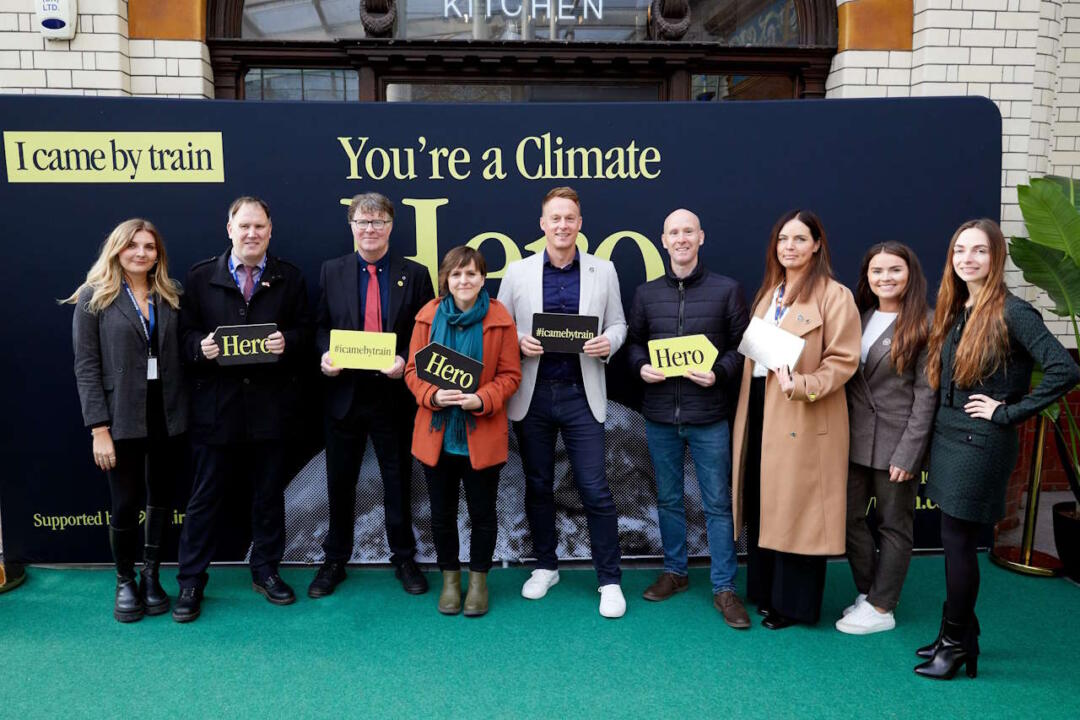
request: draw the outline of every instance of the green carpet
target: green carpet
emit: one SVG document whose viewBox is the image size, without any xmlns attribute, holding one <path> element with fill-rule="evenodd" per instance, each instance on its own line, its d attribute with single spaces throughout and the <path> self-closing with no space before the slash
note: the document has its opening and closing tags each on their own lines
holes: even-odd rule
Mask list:
<svg viewBox="0 0 1080 720">
<path fill-rule="evenodd" d="M 913 562 L 893 632 L 853 638 L 836 632 L 831 623 L 855 593 L 847 565 L 830 562 L 823 620 L 818 626 L 769 631 L 756 624 L 748 631 L 731 631 L 712 607 L 706 569 L 692 570 L 690 590 L 662 604 L 647 603 L 639 595 L 657 574 L 651 569 L 624 572 L 629 613 L 616 622 L 598 617 L 594 575 L 586 569 L 564 570 L 561 583 L 539 602 L 519 597 L 524 568 L 493 571 L 491 611 L 485 618 L 443 617 L 436 612 L 436 591 L 417 597 L 404 595 L 390 571 L 354 569 L 332 597 L 312 602 L 303 593 L 313 571 L 290 568 L 281 573 L 302 595 L 295 605 L 276 608 L 252 592 L 245 568 L 214 569 L 200 620 L 182 627 L 163 615 L 124 626 L 111 619 L 112 574 L 105 570 L 30 569 L 27 585 L 0 597 L 0 717 L 231 717 L 456 717 L 949 718 L 1075 718 L 1080 716 L 1080 588 L 1064 580 L 1026 579 L 984 561 L 979 613 L 983 629 L 979 678 L 936 683 L 913 675 L 914 649 L 936 635 L 943 592 L 942 558 L 918 556 Z M 170 568 L 166 590 L 176 591 Z"/>
</svg>

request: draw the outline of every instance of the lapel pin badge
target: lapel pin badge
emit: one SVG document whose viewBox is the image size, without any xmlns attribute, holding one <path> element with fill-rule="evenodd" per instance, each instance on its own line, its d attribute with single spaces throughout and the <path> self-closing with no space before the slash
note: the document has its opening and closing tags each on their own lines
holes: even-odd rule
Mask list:
<svg viewBox="0 0 1080 720">
<path fill-rule="evenodd" d="M 891 339 L 889 338 L 885 338 L 882 342 L 883 346 L 887 347 L 891 346 Z"/>
<path fill-rule="evenodd" d="M 260 285 L 264 287 L 270 287 L 270 283 L 267 281 L 264 280 L 260 282 Z"/>
<path fill-rule="evenodd" d="M 801 322 L 804 321 L 804 318 L 802 314 L 800 314 L 797 316 L 797 320 Z"/>
<path fill-rule="evenodd" d="M 403 280 L 399 280 L 397 283 L 397 284 L 399 287 L 403 287 L 404 286 L 404 282 Z"/>
</svg>

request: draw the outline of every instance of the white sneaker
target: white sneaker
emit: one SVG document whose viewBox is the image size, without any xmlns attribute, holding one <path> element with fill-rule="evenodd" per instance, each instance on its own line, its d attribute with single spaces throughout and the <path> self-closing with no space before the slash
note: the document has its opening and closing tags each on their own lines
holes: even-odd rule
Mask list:
<svg viewBox="0 0 1080 720">
<path fill-rule="evenodd" d="M 626 613 L 626 602 L 619 584 L 609 584 L 597 588 L 601 595 L 599 606 L 599 613 L 606 618 L 620 618 Z"/>
<path fill-rule="evenodd" d="M 862 635 L 891 630 L 895 628 L 895 621 L 893 612 L 889 611 L 884 613 L 880 612 L 869 603 L 864 601 L 857 606 L 855 610 L 838 620 L 835 624 L 837 630 L 847 634 Z"/>
<path fill-rule="evenodd" d="M 530 577 L 524 584 L 521 591 L 522 596 L 527 599 L 535 600 L 543 598 L 547 593 L 550 588 L 559 582 L 559 574 L 557 570 L 537 569 L 532 571 Z"/>
<path fill-rule="evenodd" d="M 842 616 L 847 616 L 866 600 L 868 594 L 859 593 L 856 597 L 855 602 L 843 609 Z"/>
</svg>

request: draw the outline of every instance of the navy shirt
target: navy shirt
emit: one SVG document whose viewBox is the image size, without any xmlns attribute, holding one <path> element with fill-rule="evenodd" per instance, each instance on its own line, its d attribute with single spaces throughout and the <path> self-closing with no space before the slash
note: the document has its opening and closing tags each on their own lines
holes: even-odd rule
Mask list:
<svg viewBox="0 0 1080 720">
<path fill-rule="evenodd" d="M 389 281 L 389 251 L 374 263 L 379 286 L 381 312 L 382 318 L 381 322 L 383 331 L 388 331 Z M 370 275 L 367 268 L 369 263 L 356 253 L 358 264 L 359 317 L 362 330 L 366 307 L 367 289 Z"/>
<path fill-rule="evenodd" d="M 545 249 L 543 253 L 543 313 L 579 314 L 580 297 L 580 264 L 576 248 L 573 260 L 565 268 L 558 268 L 552 264 Z M 577 355 L 565 353 L 542 354 L 539 365 L 537 379 L 541 382 L 574 382 L 582 385 L 580 360 Z"/>
</svg>

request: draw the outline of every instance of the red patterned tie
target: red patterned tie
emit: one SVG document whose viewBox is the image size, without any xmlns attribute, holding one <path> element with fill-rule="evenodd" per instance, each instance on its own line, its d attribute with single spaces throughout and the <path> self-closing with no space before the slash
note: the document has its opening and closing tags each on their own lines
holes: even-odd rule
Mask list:
<svg viewBox="0 0 1080 720">
<path fill-rule="evenodd" d="M 369 263 L 366 267 L 369 274 L 366 295 L 364 319 L 364 330 L 370 332 L 382 332 L 381 311 L 381 305 L 378 281 L 376 275 L 376 267 Z"/>
<path fill-rule="evenodd" d="M 244 272 L 244 281 L 242 291 L 245 301 L 250 301 L 254 290 L 254 276 L 255 268 L 250 266 L 243 265 L 242 268 Z"/>
</svg>

